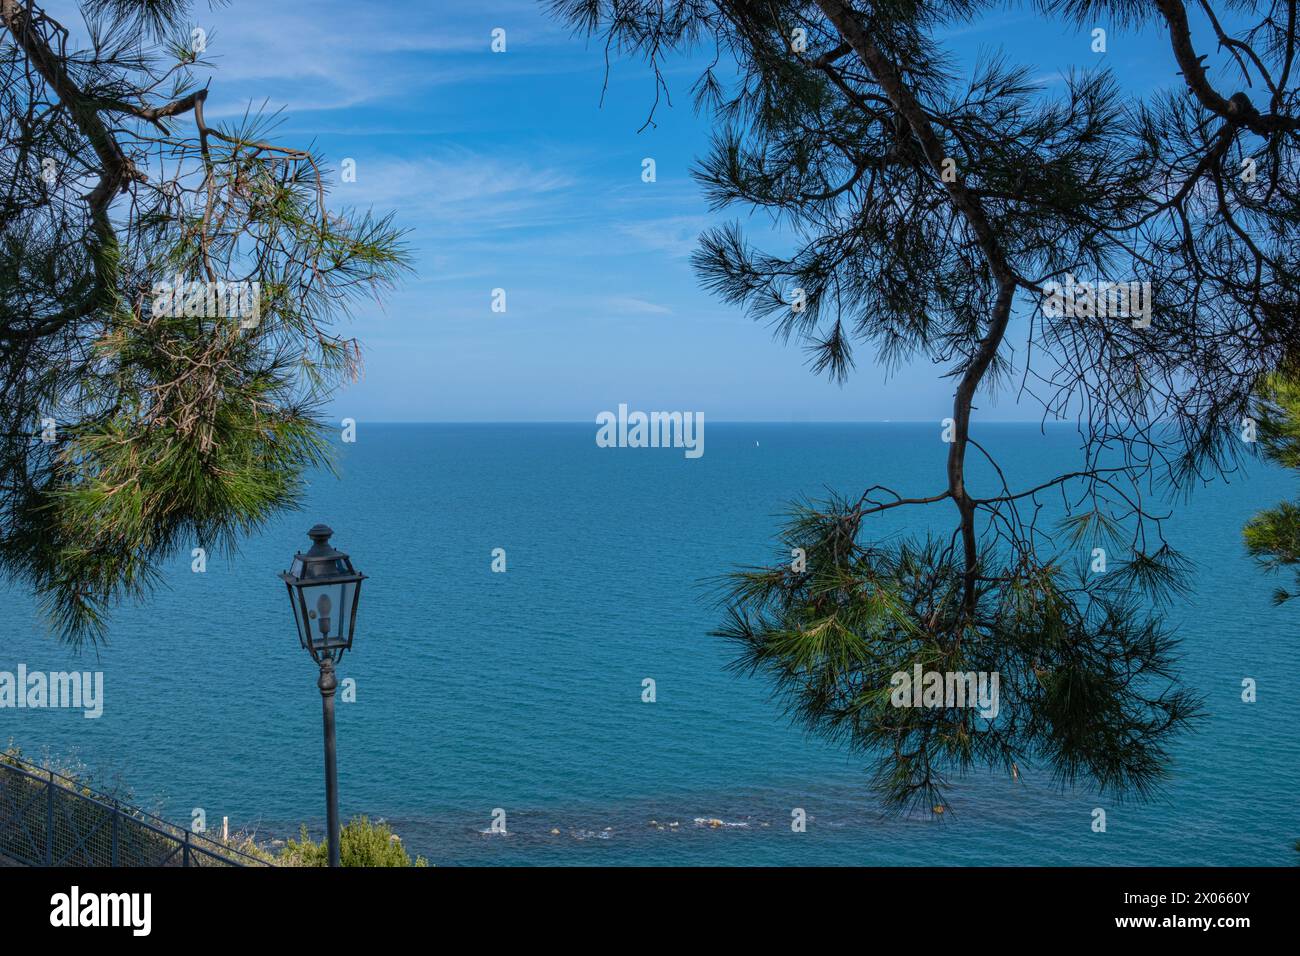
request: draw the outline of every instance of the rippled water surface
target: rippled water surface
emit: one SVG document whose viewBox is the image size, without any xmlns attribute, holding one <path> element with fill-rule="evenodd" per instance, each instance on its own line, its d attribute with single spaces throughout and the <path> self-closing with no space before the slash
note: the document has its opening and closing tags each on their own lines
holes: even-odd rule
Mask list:
<svg viewBox="0 0 1300 956">
<path fill-rule="evenodd" d="M 165 592 L 114 617 L 110 645 L 75 656 L 48 636 L 26 593 L 10 588 L 0 604 L 0 670 L 103 669 L 106 688 L 104 717 L 90 721 L 73 711 L 0 710 L 0 734 L 32 753 L 73 754 L 103 779 L 121 778 L 145 804 L 181 821 L 200 806 L 210 820 L 282 835 L 323 817 L 319 697 L 312 662 L 298 646 L 278 573 L 314 522 L 326 521 L 366 574 L 356 646 L 340 670 L 356 682 L 356 702 L 338 707 L 342 812 L 388 818 L 412 849 L 441 864 L 1294 864 L 1300 819 L 1293 796 L 1300 782 L 1299 609 L 1270 606 L 1272 587 L 1243 554 L 1239 527 L 1255 509 L 1296 492 L 1290 476 L 1262 469 L 1179 504 L 1168 533 L 1195 564 L 1196 587 L 1168 616 L 1182 640 L 1183 678 L 1206 697 L 1207 720 L 1177 746 L 1169 785 L 1156 803 L 1129 807 L 1084 791 L 1059 791 L 1041 768 L 1027 767 L 1019 782 L 979 775 L 956 783 L 943 823 L 885 815 L 865 787 L 862 761 L 788 726 L 760 683 L 725 671 L 732 650 L 707 634 L 719 621 L 707 580 L 733 565 L 768 560 L 785 501 L 831 488 L 851 494 L 879 482 L 924 495 L 942 487 L 945 449 L 932 425 L 706 425 L 706 454 L 690 461 L 677 449 L 598 449 L 592 425 L 363 425 L 356 443 L 339 447 L 339 475 L 314 478 L 305 512 L 284 517 L 248 542 L 234 563 L 212 559 L 205 574 L 191 573 L 189 554 L 176 557 Z M 983 425 L 979 436 L 1023 486 L 1078 461 L 1074 432 L 1066 426 Z M 951 524 L 946 502 L 913 519 L 879 523 L 881 537 Z M 1258 703 L 1241 703 L 1242 677 L 1258 681 Z M 507 836 L 488 834 L 496 807 L 506 811 Z M 506 548 L 508 572 L 492 574 L 491 553 Z M 1091 812 L 1107 809 L 1107 833 L 1092 833 Z M 642 680 L 656 680 L 657 702 L 641 703 Z M 807 832 L 790 831 L 795 807 L 807 813 Z"/>
</svg>

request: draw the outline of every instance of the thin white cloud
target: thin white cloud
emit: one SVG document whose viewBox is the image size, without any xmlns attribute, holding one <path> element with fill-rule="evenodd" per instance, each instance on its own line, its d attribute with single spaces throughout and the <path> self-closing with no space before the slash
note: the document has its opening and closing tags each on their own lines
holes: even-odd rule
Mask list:
<svg viewBox="0 0 1300 956">
<path fill-rule="evenodd" d="M 331 198 L 338 204 L 396 210 L 402 219 L 429 223 L 436 230 L 478 234 L 482 231 L 525 227 L 534 228 L 545 219 L 546 210 L 563 210 L 562 193 L 575 185 L 571 176 L 561 169 L 537 165 L 528 160 L 489 156 L 474 151 L 457 149 L 418 159 L 388 157 L 377 160 L 357 157 L 356 182 L 336 185 Z"/>
<path fill-rule="evenodd" d="M 688 258 L 698 246 L 698 237 L 707 225 L 707 220 L 702 216 L 683 215 L 645 219 L 621 224 L 617 230 L 630 241 L 646 249 L 667 254 L 671 258 Z"/>
<path fill-rule="evenodd" d="M 672 314 L 672 309 L 645 299 L 633 296 L 618 296 L 602 299 L 600 305 L 604 310 L 614 314 L 627 315 Z"/>
<path fill-rule="evenodd" d="M 559 56 L 546 57 L 545 62 L 525 54 L 544 48 L 573 49 L 566 34 L 533 6 L 454 13 L 419 3 L 402 5 L 286 0 L 272 5 L 243 2 L 202 12 L 197 25 L 209 31 L 207 56 L 214 68 L 213 116 L 240 113 L 249 97 L 259 101 L 273 89 L 273 106 L 283 106 L 294 113 L 338 110 L 362 104 L 393 102 L 434 87 L 467 82 L 490 82 L 528 74 L 562 72 L 578 67 L 578 59 Z M 508 28 L 506 54 L 491 53 L 491 30 L 503 23 Z M 227 89 L 231 102 L 224 105 L 215 88 Z"/>
</svg>

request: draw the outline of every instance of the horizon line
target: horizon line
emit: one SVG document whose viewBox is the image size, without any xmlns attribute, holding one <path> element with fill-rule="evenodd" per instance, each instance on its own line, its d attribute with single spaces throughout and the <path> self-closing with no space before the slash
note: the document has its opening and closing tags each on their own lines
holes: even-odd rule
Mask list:
<svg viewBox="0 0 1300 956">
<path fill-rule="evenodd" d="M 402 425 L 444 424 L 453 425 L 551 425 L 558 424 L 591 425 L 599 424 L 593 419 L 503 419 L 481 420 L 445 419 L 398 420 L 386 419 L 356 419 L 367 424 Z M 943 419 L 817 419 L 797 420 L 765 419 L 715 419 L 712 424 L 741 425 L 825 425 L 882 424 L 921 424 L 926 425 L 941 424 Z M 982 421 L 981 425 L 1013 424 L 1026 425 L 1039 425 L 1078 424 L 1076 420 L 1062 419 L 1051 420 L 1029 419 L 998 419 Z"/>
</svg>

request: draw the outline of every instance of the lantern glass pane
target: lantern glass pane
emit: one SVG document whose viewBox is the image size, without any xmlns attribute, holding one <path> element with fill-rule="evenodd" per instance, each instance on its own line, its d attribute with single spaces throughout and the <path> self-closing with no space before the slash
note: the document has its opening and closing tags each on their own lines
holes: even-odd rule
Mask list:
<svg viewBox="0 0 1300 956">
<path fill-rule="evenodd" d="M 356 585 L 353 581 L 339 585 L 338 603 L 336 613 L 338 630 L 337 635 L 341 642 L 347 643 L 351 637 L 350 629 L 353 610 L 354 593 Z"/>
<path fill-rule="evenodd" d="M 325 643 L 325 633 L 322 629 L 322 622 L 320 612 L 322 598 L 327 599 L 328 585 L 304 586 L 302 590 L 308 617 L 308 641 L 313 645 L 321 648 Z M 329 616 L 327 612 L 324 623 L 327 627 Z"/>
<path fill-rule="evenodd" d="M 304 627 L 300 606 L 298 589 L 291 586 L 287 588 L 294 617 L 295 625 L 299 633 L 300 640 L 305 642 L 307 635 L 306 629 Z"/>
<path fill-rule="evenodd" d="M 346 644 L 348 640 L 355 581 L 306 586 L 302 589 L 307 609 L 309 632 L 308 640 L 317 648 L 333 647 Z"/>
</svg>

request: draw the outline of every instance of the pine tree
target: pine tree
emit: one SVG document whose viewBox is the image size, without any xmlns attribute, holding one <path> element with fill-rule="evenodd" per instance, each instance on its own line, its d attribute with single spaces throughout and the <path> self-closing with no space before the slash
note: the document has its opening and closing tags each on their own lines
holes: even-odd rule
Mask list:
<svg viewBox="0 0 1300 956">
<path fill-rule="evenodd" d="M 1256 419 L 1250 419 L 1257 427 L 1257 440 L 1264 457 L 1286 468 L 1300 471 L 1300 376 L 1290 369 L 1277 372 L 1262 381 L 1257 391 Z M 1274 601 L 1280 604 L 1296 597 L 1300 589 L 1300 500 L 1281 502 L 1256 514 L 1244 529 L 1247 550 L 1268 570 L 1292 569 L 1296 579 L 1296 592 L 1278 588 L 1274 593 Z"/>
<path fill-rule="evenodd" d="M 58 632 L 73 643 L 103 637 L 107 614 L 121 599 L 142 597 L 157 579 L 160 562 L 180 548 L 233 549 L 241 536 L 299 498 L 304 470 L 328 463 L 319 405 L 360 369 L 357 342 L 336 330 L 352 304 L 390 284 L 406 266 L 402 236 L 387 218 L 336 210 L 327 201 L 328 170 L 314 153 L 273 142 L 269 121 L 254 114 L 235 124 L 208 123 L 204 110 L 212 90 L 197 78 L 208 66 L 192 40 L 188 2 L 176 0 L 84 0 L 86 49 L 75 48 L 72 33 L 35 3 L 0 0 L 0 542 L 0 569 L 35 590 Z"/>
<path fill-rule="evenodd" d="M 1233 4 L 1231 19 L 1202 4 L 1194 31 L 1182 0 L 1046 0 L 1026 6 L 1066 27 L 1155 25 L 1169 38 L 1178 91 L 1135 98 L 1104 68 L 1070 75 L 1058 96 L 1035 82 L 1033 68 L 991 55 L 966 72 L 943 46 L 943 33 L 1006 11 L 1005 3 L 919 0 L 553 0 L 552 11 L 574 29 L 649 64 L 664 95 L 666 57 L 699 58 L 694 104 L 715 121 L 715 141 L 694 172 L 715 208 L 767 214 L 794 242 L 792 254 L 764 253 L 734 224 L 706 231 L 694 261 L 704 286 L 807 349 L 812 370 L 843 380 L 865 348 L 878 366 L 930 362 L 955 382 L 946 470 L 924 489 L 891 489 L 873 483 L 860 494 L 795 505 L 774 565 L 736 572 L 725 591 L 728 618 L 719 633 L 739 646 L 738 669 L 768 677 L 790 713 L 810 728 L 870 755 L 876 788 L 897 808 L 942 806 L 946 775 L 985 767 L 1013 774 L 1039 760 L 1064 784 L 1084 781 L 1116 795 L 1148 796 L 1167 772 L 1169 743 L 1198 713 L 1198 699 L 1175 680 L 1175 641 L 1161 623 L 1160 605 L 1186 588 L 1185 564 L 1162 534 L 1168 500 L 1235 464 L 1246 448 L 1237 431 L 1257 381 L 1296 350 L 1300 294 L 1300 108 L 1293 69 L 1297 44 L 1294 3 Z M 978 491 L 966 483 L 971 457 L 992 459 L 973 433 L 977 400 L 1002 390 L 1078 426 L 1081 459 L 1048 481 L 1024 487 L 999 467 L 996 487 Z M 919 665 L 926 671 L 1000 673 L 1001 714 L 988 722 L 969 707 L 896 707 L 890 679 Z M 945 506 L 955 513 L 950 534 L 890 542 L 877 529 L 883 513 Z M 1090 558 L 1103 546 L 1113 557 L 1105 574 L 1091 573 Z M 1048 527 L 1042 509 L 1062 503 L 1065 519 Z M 1090 283 L 1067 300 L 1073 280 Z"/>
</svg>

